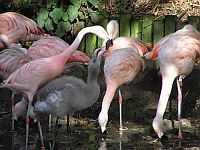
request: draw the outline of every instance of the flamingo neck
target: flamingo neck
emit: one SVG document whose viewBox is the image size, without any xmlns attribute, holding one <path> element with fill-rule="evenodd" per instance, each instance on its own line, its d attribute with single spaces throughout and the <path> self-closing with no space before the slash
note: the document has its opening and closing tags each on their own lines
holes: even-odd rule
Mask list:
<svg viewBox="0 0 200 150">
<path fill-rule="evenodd" d="M 101 112 L 109 113 L 108 112 L 109 108 L 115 93 L 116 89 L 117 89 L 116 86 L 111 86 L 107 85 L 106 93 L 105 94 L 103 99 Z"/>
<path fill-rule="evenodd" d="M 62 53 L 57 56 L 64 62 L 62 63 L 66 63 L 68 59 L 76 50 L 80 44 L 81 41 L 84 35 L 93 31 L 88 30 L 91 28 L 87 27 L 89 28 L 85 28 L 80 31 L 72 44 Z"/>
<path fill-rule="evenodd" d="M 163 76 L 162 79 L 162 87 L 159 101 L 157 109 L 156 116 L 158 116 L 162 118 L 163 118 L 164 112 L 165 112 L 168 101 L 171 91 L 173 83 L 174 80 L 176 76 L 173 76 L 169 77 Z"/>
</svg>

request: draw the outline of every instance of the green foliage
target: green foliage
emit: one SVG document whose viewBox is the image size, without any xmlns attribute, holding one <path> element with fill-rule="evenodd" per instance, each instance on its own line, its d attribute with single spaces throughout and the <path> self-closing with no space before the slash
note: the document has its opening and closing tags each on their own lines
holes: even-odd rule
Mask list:
<svg viewBox="0 0 200 150">
<path fill-rule="evenodd" d="M 8 8 L 12 6 L 15 7 L 18 12 L 23 11 L 22 15 L 23 14 L 27 12 L 27 16 L 33 19 L 33 17 L 38 24 L 38 25 L 43 28 L 51 34 L 62 37 L 68 35 L 66 34 L 74 35 L 84 27 L 83 25 L 87 22 L 89 22 L 93 24 L 98 24 L 102 19 L 105 13 L 104 14 L 103 5 L 104 7 L 103 1 L 99 0 L 70 0 L 66 1 L 66 0 L 62 1 L 54 0 L 40 0 L 42 1 L 34 0 L 16 0 L 12 2 L 14 3 L 8 6 Z"/>
<path fill-rule="evenodd" d="M 52 21 L 49 17 L 45 22 L 45 28 L 49 31 L 54 30 L 53 22 Z"/>
<path fill-rule="evenodd" d="M 44 27 L 45 21 L 47 20 L 49 12 L 45 9 L 40 9 L 38 13 L 37 14 L 37 22 L 40 27 Z"/>
<path fill-rule="evenodd" d="M 54 8 L 53 11 L 50 12 L 49 15 L 51 17 L 55 24 L 58 24 L 59 20 L 61 19 L 64 12 L 62 8 Z"/>
<path fill-rule="evenodd" d="M 72 28 L 72 25 L 76 27 L 79 32 L 82 28 L 83 28 L 85 23 L 84 22 L 88 21 L 93 23 L 96 24 L 104 18 L 103 14 L 98 11 L 102 10 L 102 5 L 99 0 L 69 0 L 68 5 L 63 5 L 59 3 L 55 0 L 49 0 L 46 8 L 44 7 L 40 9 L 37 13 L 37 15 L 36 19 L 39 26 L 44 28 L 48 31 L 50 31 L 56 35 L 60 37 L 66 36 L 67 32 L 71 32 Z"/>
<path fill-rule="evenodd" d="M 78 17 L 78 15 L 79 7 L 78 7 L 74 5 L 70 5 L 67 10 L 67 12 L 69 17 L 69 21 L 72 22 Z"/>
<path fill-rule="evenodd" d="M 60 37 L 64 36 L 65 32 L 72 30 L 71 29 L 71 24 L 68 22 L 67 22 L 62 21 L 58 23 L 57 28 L 55 34 Z"/>
</svg>

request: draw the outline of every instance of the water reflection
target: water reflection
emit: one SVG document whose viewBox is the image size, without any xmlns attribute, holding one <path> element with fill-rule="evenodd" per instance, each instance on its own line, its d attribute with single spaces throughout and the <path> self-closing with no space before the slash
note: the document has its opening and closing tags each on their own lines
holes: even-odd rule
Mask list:
<svg viewBox="0 0 200 150">
<path fill-rule="evenodd" d="M 108 135 L 102 139 L 102 136 L 97 128 L 93 127 L 73 127 L 70 133 L 66 132 L 65 124 L 58 129 L 59 131 L 55 145 L 55 150 L 100 150 L 114 150 L 112 149 L 121 150 L 144 149 L 159 149 L 163 150 L 170 149 L 200 149 L 200 136 L 197 134 L 186 132 L 183 133 L 183 139 L 181 140 L 177 138 L 177 133 L 172 133 L 168 134 L 168 139 L 161 141 L 152 142 L 156 140 L 151 136 L 151 132 L 144 132 L 144 130 L 149 129 L 142 125 L 128 124 L 128 130 L 124 131 L 123 130 L 123 134 L 119 134 L 118 129 L 115 125 L 110 125 L 108 128 Z M 11 121 L 9 117 L 8 122 L 2 120 L 1 118 L 0 123 L 0 150 L 23 150 L 25 142 L 25 135 L 24 124 L 18 126 L 15 132 L 10 132 L 11 126 Z M 39 131 L 32 127 L 30 131 L 30 140 L 29 146 L 30 144 L 30 150 L 37 150 L 41 148 L 40 146 Z M 52 142 L 54 137 L 52 132 L 48 132 L 48 122 L 47 125 L 43 125 L 46 150 L 50 150 L 52 147 Z M 196 129 L 198 132 L 199 134 L 199 129 Z"/>
</svg>

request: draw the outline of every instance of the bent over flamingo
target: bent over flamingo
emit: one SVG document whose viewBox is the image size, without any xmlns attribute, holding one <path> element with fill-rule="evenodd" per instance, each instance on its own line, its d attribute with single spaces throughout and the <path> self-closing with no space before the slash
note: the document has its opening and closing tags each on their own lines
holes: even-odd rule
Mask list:
<svg viewBox="0 0 200 150">
<path fill-rule="evenodd" d="M 108 119 L 108 111 L 116 90 L 119 86 L 130 82 L 133 80 L 139 71 L 144 69 L 145 67 L 144 60 L 140 57 L 143 56 L 151 47 L 151 45 L 140 41 L 137 39 L 130 37 L 117 37 L 118 31 L 118 23 L 113 20 L 108 23 L 107 27 L 107 31 L 109 35 L 109 36 L 113 38 L 113 46 L 108 49 L 108 53 L 105 53 L 104 58 L 105 56 L 104 72 L 106 83 L 106 92 L 103 99 L 101 111 L 98 117 L 98 121 L 101 128 L 102 133 L 106 132 L 106 126 Z M 149 47 L 146 46 L 148 45 Z"/>
<path fill-rule="evenodd" d="M 179 76 L 188 75 L 192 70 L 196 62 L 199 60 L 200 56 L 200 33 L 196 30 L 190 25 L 186 25 L 183 29 L 179 30 L 172 34 L 160 40 L 155 46 L 152 52 L 146 54 L 146 58 L 149 59 L 153 59 L 158 57 L 159 62 L 160 66 L 160 70 L 162 77 L 162 87 L 158 104 L 156 115 L 154 119 L 152 124 L 154 129 L 160 139 L 164 135 L 163 126 L 163 117 L 167 104 L 171 91 L 174 79 Z M 182 138 L 181 129 L 180 119 L 181 109 L 181 97 L 182 97 L 179 83 L 177 82 L 179 96 L 178 94 L 178 108 L 179 130 L 179 138 Z"/>
</svg>

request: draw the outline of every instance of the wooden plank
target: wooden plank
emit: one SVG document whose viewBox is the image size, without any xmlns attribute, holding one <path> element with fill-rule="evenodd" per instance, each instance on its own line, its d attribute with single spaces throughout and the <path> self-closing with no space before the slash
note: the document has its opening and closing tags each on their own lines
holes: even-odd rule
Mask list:
<svg viewBox="0 0 200 150">
<path fill-rule="evenodd" d="M 141 39 L 142 31 L 141 33 L 142 25 L 142 24 L 140 20 L 138 19 L 133 19 L 131 22 L 131 37 L 138 38 L 136 39 Z"/>
<path fill-rule="evenodd" d="M 104 19 L 98 24 L 100 25 L 105 28 L 103 29 L 106 29 L 108 23 L 108 19 L 104 18 L 106 19 Z M 98 41 L 97 47 L 100 48 L 102 46 L 103 40 L 104 39 L 99 38 L 97 39 Z"/>
<path fill-rule="evenodd" d="M 199 29 L 200 24 L 199 26 L 200 23 L 200 17 L 198 16 L 189 16 L 188 19 L 188 23 L 195 27 L 198 31 Z"/>
<path fill-rule="evenodd" d="M 85 52 L 85 47 L 86 41 L 85 36 L 84 36 L 78 48 L 78 50 L 83 51 L 81 52 Z M 79 31 L 85 27 L 85 23 L 83 24 L 78 24 L 78 28 L 77 26 L 78 30 Z"/>
<path fill-rule="evenodd" d="M 86 41 L 85 50 L 86 48 L 85 52 L 90 58 L 97 47 L 97 36 L 93 34 L 88 34 L 86 37 Z"/>
<path fill-rule="evenodd" d="M 121 14 L 120 16 L 120 20 L 119 29 L 120 27 L 119 32 L 120 32 L 119 36 L 130 36 L 131 34 L 130 35 L 131 31 L 129 30 L 131 30 L 130 26 L 131 20 L 131 14 Z"/>
<path fill-rule="evenodd" d="M 184 23 L 179 21 L 177 21 L 176 26 L 176 31 L 183 28 L 187 23 L 185 21 Z"/>
<path fill-rule="evenodd" d="M 142 31 L 142 39 L 144 42 L 148 42 L 152 43 L 153 40 L 152 39 L 153 34 L 152 36 L 153 30 L 152 32 L 153 26 L 153 16 L 151 15 L 145 15 L 143 16 Z"/>
<path fill-rule="evenodd" d="M 85 52 L 90 58 L 97 47 L 97 36 L 93 34 L 87 34 L 86 37 Z M 93 24 L 92 25 L 90 22 L 85 24 L 87 25 L 85 26 L 92 26 Z"/>
<path fill-rule="evenodd" d="M 165 26 L 164 24 L 165 28 L 164 30 L 165 32 L 165 36 L 169 35 L 170 34 L 175 32 L 176 30 L 176 18 L 178 18 L 174 15 L 168 15 L 166 16 L 165 17 Z"/>
<path fill-rule="evenodd" d="M 153 45 L 155 45 L 160 39 L 164 37 L 164 20 L 157 20 L 154 22 L 153 37 Z"/>
</svg>

